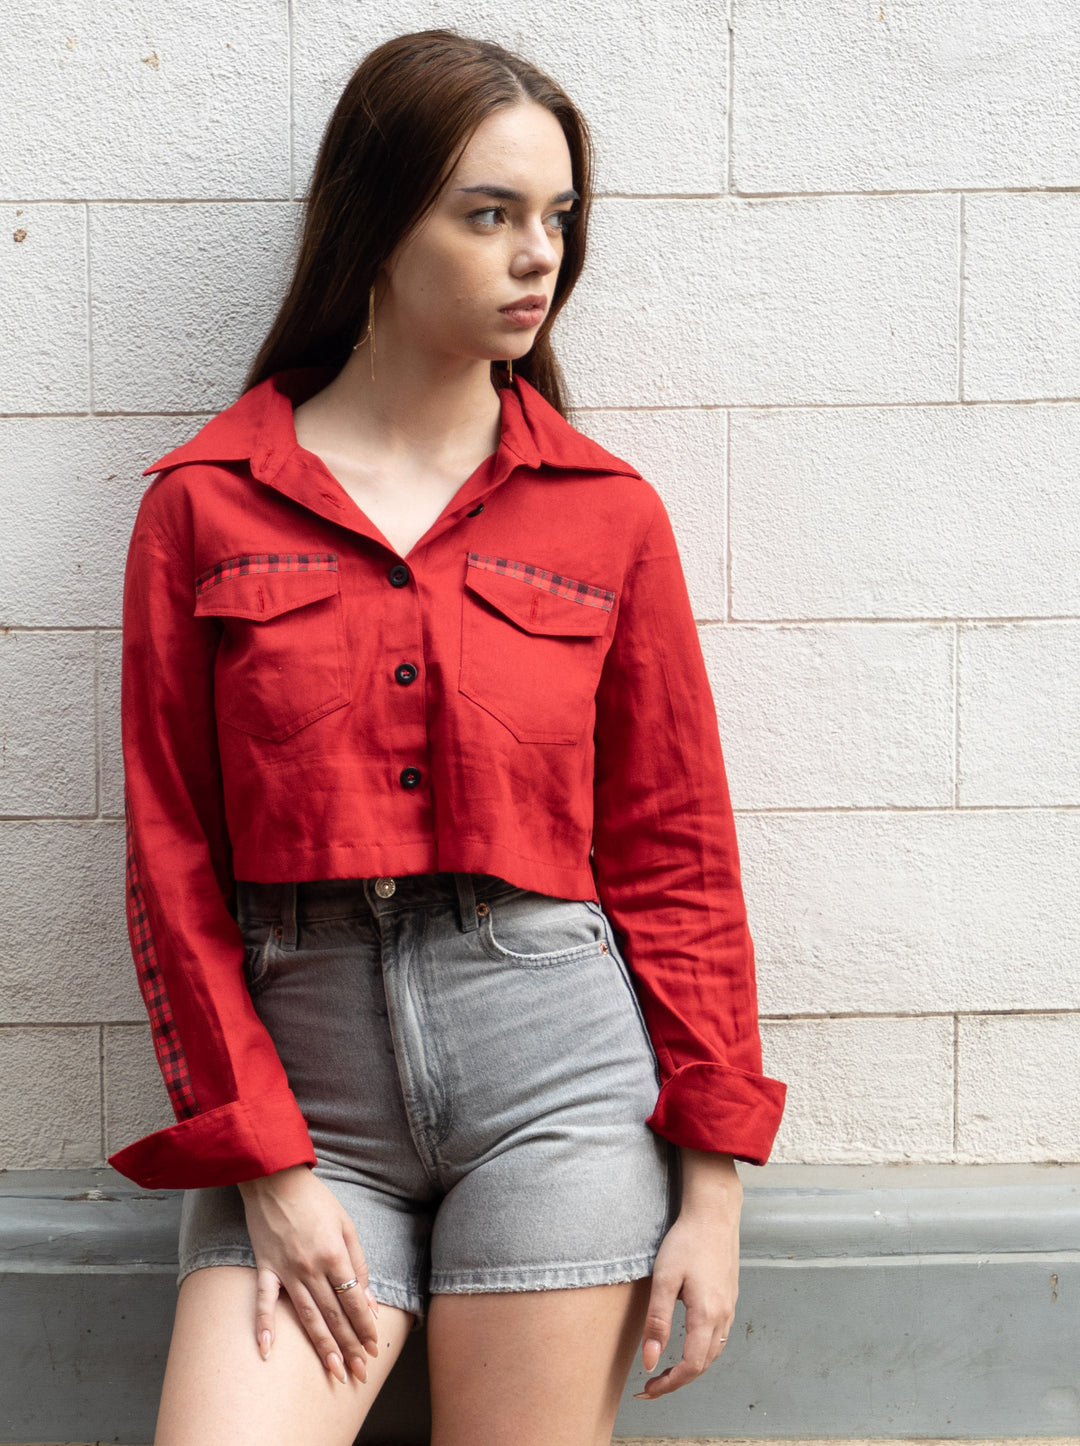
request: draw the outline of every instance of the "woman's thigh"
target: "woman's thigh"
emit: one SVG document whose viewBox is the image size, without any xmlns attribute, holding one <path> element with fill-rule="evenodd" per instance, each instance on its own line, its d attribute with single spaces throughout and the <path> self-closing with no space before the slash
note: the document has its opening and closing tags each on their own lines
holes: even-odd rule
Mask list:
<svg viewBox="0 0 1080 1446">
<path fill-rule="evenodd" d="M 645 1323 L 652 1277 L 633 1281 L 570 1289 L 495 1293 L 432 1295 L 427 1323 L 433 1426 L 430 1446 L 607 1446 Z"/>
<path fill-rule="evenodd" d="M 253 1332 L 256 1272 L 252 1267 L 221 1265 L 192 1270 L 181 1282 L 153 1446 L 346 1446 L 350 1446 L 401 1351 L 415 1319 L 411 1313 L 382 1303 L 379 1316 L 379 1356 L 368 1359 L 366 1383 L 349 1374 L 346 1385 L 331 1376 L 322 1364 L 285 1291 L 278 1299 L 274 1343 L 267 1361 L 260 1356 Z"/>
</svg>

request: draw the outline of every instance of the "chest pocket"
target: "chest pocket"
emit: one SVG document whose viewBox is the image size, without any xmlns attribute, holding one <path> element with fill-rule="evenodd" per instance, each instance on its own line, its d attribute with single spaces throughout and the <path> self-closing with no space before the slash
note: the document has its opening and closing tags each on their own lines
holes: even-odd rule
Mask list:
<svg viewBox="0 0 1080 1446">
<path fill-rule="evenodd" d="M 351 697 L 337 554 L 253 554 L 224 560 L 197 578 L 195 614 L 219 618 L 223 628 L 215 664 L 215 705 L 219 723 L 270 741 L 281 741 L 347 703 Z"/>
<path fill-rule="evenodd" d="M 505 725 L 521 743 L 575 744 L 593 719 L 593 702 L 606 650 L 606 638 L 616 597 L 615 592 L 523 562 L 469 553 L 462 604 L 462 642 L 458 690 Z"/>
</svg>

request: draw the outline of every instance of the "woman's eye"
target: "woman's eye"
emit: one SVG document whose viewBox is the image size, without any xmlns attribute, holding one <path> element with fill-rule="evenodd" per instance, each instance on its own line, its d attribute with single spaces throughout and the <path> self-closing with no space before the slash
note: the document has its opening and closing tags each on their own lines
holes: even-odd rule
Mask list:
<svg viewBox="0 0 1080 1446">
<path fill-rule="evenodd" d="M 505 219 L 505 208 L 500 206 L 482 209 L 469 213 L 468 219 L 484 227 L 498 225 L 499 221 Z M 560 211 L 552 213 L 547 219 L 549 228 L 557 232 L 567 232 L 578 219 L 578 211 Z"/>
</svg>

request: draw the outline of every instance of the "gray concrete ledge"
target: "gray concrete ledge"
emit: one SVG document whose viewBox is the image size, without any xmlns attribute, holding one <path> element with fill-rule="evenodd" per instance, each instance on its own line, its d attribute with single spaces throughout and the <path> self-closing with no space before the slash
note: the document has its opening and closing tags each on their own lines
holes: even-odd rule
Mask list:
<svg viewBox="0 0 1080 1446">
<path fill-rule="evenodd" d="M 645 1377 L 636 1364 L 616 1423 L 616 1439 L 645 1441 L 900 1440 L 1045 1438 L 1080 1443 L 1080 1165 L 739 1166 L 745 1189 L 739 1298 L 735 1326 L 722 1356 L 700 1380 L 655 1403 L 632 1400 Z M 151 1441 L 173 1314 L 180 1191 L 143 1191 L 106 1166 L 89 1171 L 0 1171 L 0 1442 L 105 1441 L 135 1445 Z M 427 1441 L 426 1346 L 420 1331 L 409 1342 L 358 1441 L 413 1446 Z M 682 1354 L 682 1305 L 662 1368 Z"/>
</svg>

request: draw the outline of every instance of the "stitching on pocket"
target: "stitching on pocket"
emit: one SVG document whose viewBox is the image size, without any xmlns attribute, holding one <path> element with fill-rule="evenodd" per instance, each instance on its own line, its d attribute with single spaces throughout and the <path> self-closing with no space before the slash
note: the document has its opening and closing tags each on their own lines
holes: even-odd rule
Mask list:
<svg viewBox="0 0 1080 1446">
<path fill-rule="evenodd" d="M 497 940 L 494 930 L 495 920 L 499 911 L 492 907 L 481 919 L 479 934 L 480 943 L 493 958 L 523 969 L 535 968 L 539 969 L 554 968 L 600 951 L 601 939 L 591 940 L 569 946 L 565 949 L 525 954 L 509 949 Z M 509 896 L 501 902 L 505 904 L 510 902 Z"/>
<path fill-rule="evenodd" d="M 613 591 L 556 573 L 526 562 L 468 552 L 468 562 L 470 566 L 510 576 L 569 600 L 610 612 L 616 595 Z"/>
<path fill-rule="evenodd" d="M 254 573 L 320 571 L 338 571 L 338 553 L 286 553 L 282 554 L 251 554 L 238 556 L 219 561 L 199 575 L 195 581 L 196 594 L 204 593 L 217 584 L 233 577 Z"/>
</svg>

